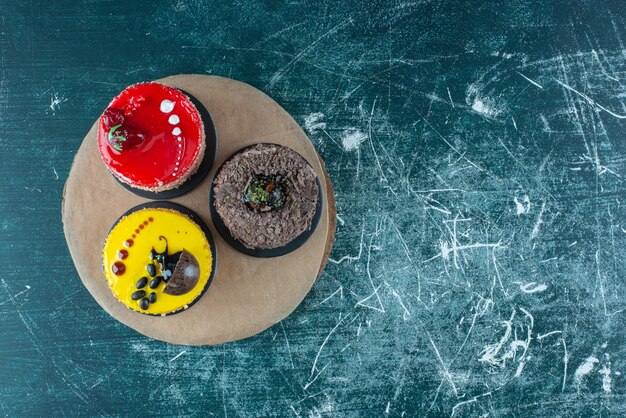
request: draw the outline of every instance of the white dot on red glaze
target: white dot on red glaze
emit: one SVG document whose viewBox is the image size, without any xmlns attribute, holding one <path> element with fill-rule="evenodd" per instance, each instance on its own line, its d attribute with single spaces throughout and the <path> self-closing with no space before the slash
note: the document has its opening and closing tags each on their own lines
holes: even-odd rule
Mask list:
<svg viewBox="0 0 626 418">
<path fill-rule="evenodd" d="M 180 135 L 181 133 L 181 129 L 177 127 L 173 129 L 172 132 L 173 135 Z"/>
<path fill-rule="evenodd" d="M 161 102 L 160 107 L 161 112 L 166 113 L 170 113 L 173 109 L 175 105 L 175 103 L 169 100 L 166 99 Z"/>
<path fill-rule="evenodd" d="M 180 121 L 179 117 L 175 114 L 174 114 L 169 117 L 168 122 L 173 125 L 177 125 Z"/>
<path fill-rule="evenodd" d="M 179 142 L 182 141 L 182 137 L 178 137 L 177 139 Z"/>
<path fill-rule="evenodd" d="M 179 148 L 182 148 L 182 144 L 178 143 L 180 144 L 178 144 Z"/>
</svg>

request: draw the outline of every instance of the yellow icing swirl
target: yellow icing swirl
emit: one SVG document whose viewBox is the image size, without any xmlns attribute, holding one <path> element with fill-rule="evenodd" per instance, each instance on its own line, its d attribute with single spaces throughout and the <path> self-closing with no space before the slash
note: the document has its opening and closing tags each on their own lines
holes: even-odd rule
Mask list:
<svg viewBox="0 0 626 418">
<path fill-rule="evenodd" d="M 103 253 L 104 272 L 110 288 L 117 299 L 129 308 L 138 312 L 156 315 L 164 315 L 185 309 L 202 294 L 211 274 L 212 256 L 210 245 L 204 233 L 196 223 L 180 212 L 164 208 L 145 208 L 134 212 L 121 219 L 110 232 L 105 242 Z M 158 239 L 163 235 L 168 241 L 168 255 L 185 249 L 197 259 L 200 269 L 200 277 L 195 287 L 186 294 L 175 296 L 162 292 L 166 284 L 163 280 L 155 290 L 146 285 L 143 289 L 146 293 L 146 298 L 153 291 L 158 299 L 145 310 L 141 309 L 138 300 L 132 300 L 131 295 L 138 290 L 135 285 L 140 278 L 147 277 L 149 283 L 151 278 L 145 267 L 151 262 L 150 253 L 153 247 L 158 253 L 165 250 L 165 241 Z M 122 275 L 115 275 L 112 267 L 115 262 L 122 262 L 126 268 Z M 129 253 L 125 259 L 120 258 L 119 250 L 125 250 Z M 134 242 L 129 248 L 125 244 L 130 238 Z M 158 265 L 155 261 L 157 275 L 161 275 Z"/>
</svg>

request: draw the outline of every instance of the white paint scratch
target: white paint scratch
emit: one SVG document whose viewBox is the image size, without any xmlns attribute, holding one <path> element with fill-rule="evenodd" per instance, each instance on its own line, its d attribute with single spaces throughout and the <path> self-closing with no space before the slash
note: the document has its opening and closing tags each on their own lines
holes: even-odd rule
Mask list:
<svg viewBox="0 0 626 418">
<path fill-rule="evenodd" d="M 305 390 L 305 391 L 316 381 L 318 377 L 322 374 L 329 364 L 326 364 L 315 376 L 314 378 L 304 385 L 303 390 Z"/>
<path fill-rule="evenodd" d="M 576 370 L 574 374 L 574 380 L 578 388 L 582 382 L 585 377 L 594 369 L 596 364 L 600 361 L 595 356 L 589 356 Z"/>
<path fill-rule="evenodd" d="M 491 117 L 495 116 L 499 113 L 497 109 L 492 108 L 488 103 L 484 103 L 483 101 L 479 99 L 475 99 L 471 106 L 473 110 L 479 113 L 484 114 Z"/>
<path fill-rule="evenodd" d="M 432 337 L 428 331 L 426 331 L 430 341 L 431 345 L 433 348 L 437 358 L 441 364 L 444 376 L 451 386 L 454 394 L 458 396 L 458 391 L 450 373 L 448 368 L 442 358 L 439 351 L 432 338 Z"/>
<path fill-rule="evenodd" d="M 554 331 L 553 331 L 543 334 L 537 336 L 537 340 L 540 341 L 545 338 L 550 337 L 548 336 L 560 334 L 562 333 L 562 331 L 556 330 Z"/>
<path fill-rule="evenodd" d="M 368 256 L 366 266 L 366 270 L 369 281 L 371 286 L 373 290 L 373 293 L 361 300 L 357 302 L 355 306 L 360 306 L 374 310 L 382 313 L 386 312 L 382 303 L 378 290 L 381 285 L 375 288 L 371 274 L 370 267 L 371 256 L 372 242 L 374 235 L 370 239 L 368 250 Z M 378 306 L 369 305 L 369 304 L 364 303 L 375 296 L 378 303 Z"/>
<path fill-rule="evenodd" d="M 517 71 L 517 73 L 529 82 L 537 87 L 541 89 L 543 89 L 543 86 L 521 73 L 522 72 Z"/>
<path fill-rule="evenodd" d="M 516 370 L 514 377 L 520 377 L 522 373 L 524 368 L 527 363 L 531 358 L 531 356 L 527 356 L 526 359 L 520 361 Z"/>
<path fill-rule="evenodd" d="M 315 373 L 318 360 L 321 353 L 324 347 L 330 338 L 336 330 L 342 323 L 345 318 L 342 318 L 340 315 L 340 319 L 333 329 L 331 330 L 324 340 L 319 349 L 315 358 L 311 369 L 311 373 L 310 377 L 313 377 L 314 373 Z M 321 370 L 319 373 L 321 374 Z"/>
<path fill-rule="evenodd" d="M 588 96 L 578 91 L 566 84 L 558 80 L 555 81 L 565 88 L 580 96 L 590 104 L 598 108 L 619 119 L 626 119 L 626 115 L 618 114 L 612 111 L 601 105 L 592 99 Z"/>
<path fill-rule="evenodd" d="M 340 298 L 343 299 L 343 287 L 341 286 L 339 286 L 339 288 L 329 296 L 319 303 L 318 305 L 320 305 L 326 302 L 332 298 L 332 297 L 338 293 L 340 293 Z"/>
<path fill-rule="evenodd" d="M 465 250 L 469 250 L 483 248 L 491 249 L 495 266 L 495 250 L 501 248 L 505 248 L 500 241 L 496 243 L 481 243 L 481 242 L 462 245 L 459 241 L 459 238 L 457 232 L 457 223 L 462 222 L 471 221 L 471 218 L 461 218 L 457 215 L 453 220 L 445 220 L 444 223 L 450 235 L 449 241 L 443 239 L 439 241 L 440 252 L 434 256 L 422 262 L 425 263 L 440 257 L 444 260 L 449 260 L 452 253 L 454 265 L 456 269 L 461 269 L 461 265 L 459 265 L 458 258 Z M 452 221 L 452 230 L 447 224 Z M 462 233 L 459 235 L 467 237 L 467 233 Z"/>
<path fill-rule="evenodd" d="M 270 81 L 266 87 L 272 87 L 276 82 L 280 80 L 289 69 L 298 62 L 306 55 L 314 49 L 317 45 L 319 43 L 326 38 L 337 33 L 341 29 L 354 22 L 351 17 L 343 22 L 335 26 L 329 30 L 306 47 L 293 58 L 288 64 L 281 68 L 271 77 Z"/>
<path fill-rule="evenodd" d="M 493 391 L 488 391 L 488 392 L 475 396 L 469 400 L 460 402 L 457 404 L 452 408 L 451 417 L 452 418 L 456 416 L 457 408 L 458 408 L 464 405 L 476 402 L 479 398 L 491 395 Z"/>
<path fill-rule="evenodd" d="M 533 228 L 531 235 L 530 240 L 534 240 L 537 236 L 539 232 L 540 228 L 543 223 L 542 217 L 546 206 L 546 202 L 544 201 L 543 200 L 542 205 L 537 220 Z"/>
<path fill-rule="evenodd" d="M 411 258 L 409 249 L 407 244 L 394 221 L 393 223 L 393 227 L 397 235 L 401 242 L 406 256 L 409 261 L 412 262 L 412 258 Z"/>
<path fill-rule="evenodd" d="M 564 338 L 561 338 L 561 342 L 563 346 L 564 352 L 563 358 L 564 368 L 562 384 L 562 392 L 564 392 L 567 378 L 568 365 L 569 359 L 569 354 L 567 348 L 566 343 Z"/>
<path fill-rule="evenodd" d="M 448 89 L 447 87 L 447 91 L 450 101 L 450 102 L 453 108 L 455 107 L 450 91 L 449 87 Z"/>
<path fill-rule="evenodd" d="M 546 291 L 545 290 L 549 287 L 547 285 L 543 284 L 538 284 L 535 282 L 530 282 L 519 286 L 520 290 L 525 293 L 529 294 Z"/>
<path fill-rule="evenodd" d="M 294 413 L 296 417 L 301 418 L 301 416 L 296 410 L 293 406 L 294 405 L 290 405 L 290 407 Z"/>
<path fill-rule="evenodd" d="M 178 354 L 174 357 L 169 360 L 169 362 L 173 362 L 174 361 L 180 357 L 188 351 L 184 350 Z"/>
<path fill-rule="evenodd" d="M 608 353 L 605 353 L 605 363 L 602 368 L 599 372 L 602 376 L 602 388 L 605 393 L 611 393 L 612 389 L 611 369 L 610 356 Z"/>
<path fill-rule="evenodd" d="M 350 129 L 345 131 L 344 131 L 341 139 L 343 148 L 346 152 L 357 150 L 360 146 L 367 138 L 366 134 L 359 130 Z"/>
<path fill-rule="evenodd" d="M 290 359 L 291 364 L 291 368 L 293 369 L 295 368 L 294 366 L 292 354 L 290 347 L 290 344 L 288 339 L 287 336 L 283 322 L 285 321 L 282 321 L 280 322 L 283 333 L 288 351 Z"/>
<path fill-rule="evenodd" d="M 497 343 L 489 344 L 484 347 L 480 354 L 479 362 L 486 363 L 492 370 L 497 369 L 504 369 L 509 361 L 515 361 L 517 358 L 519 363 L 526 363 L 528 359 L 526 354 L 530 345 L 532 332 L 534 325 L 534 317 L 525 309 L 520 307 L 519 309 L 525 316 L 525 322 L 521 325 L 522 329 L 526 328 L 526 338 L 523 340 L 518 338 L 517 333 L 517 326 L 514 331 L 513 321 L 517 310 L 514 309 L 509 320 L 503 322 L 505 329 L 505 333 Z M 518 364 L 518 368 L 520 375 L 524 365 L 520 368 Z M 522 350 L 522 354 L 518 357 L 518 350 Z"/>
<path fill-rule="evenodd" d="M 60 96 L 58 92 L 57 92 L 50 94 L 50 101 L 49 110 L 53 112 L 54 115 L 58 109 L 59 110 L 61 104 L 67 101 L 67 98 Z"/>
<path fill-rule="evenodd" d="M 340 264 L 345 261 L 349 262 L 356 261 L 360 259 L 362 255 L 363 246 L 364 234 L 365 225 L 363 222 L 360 241 L 359 247 L 359 251 L 357 256 L 344 256 L 338 260 L 332 259 L 334 258 L 329 258 L 329 262 L 331 262 L 334 264 Z"/>
<path fill-rule="evenodd" d="M 306 115 L 304 122 L 305 128 L 310 134 L 315 134 L 319 130 L 325 130 L 327 125 L 320 120 L 324 117 L 324 114 L 320 112 L 310 113 L 307 117 Z"/>
<path fill-rule="evenodd" d="M 385 285 L 391 290 L 392 295 L 396 298 L 403 309 L 404 311 L 403 316 L 403 320 L 406 321 L 411 317 L 411 313 L 410 312 L 403 302 L 402 299 L 398 293 L 386 282 L 385 281 Z"/>
<path fill-rule="evenodd" d="M 26 285 L 24 290 L 21 291 L 17 293 L 5 300 L 1 302 L 0 301 L 0 305 L 3 305 L 8 302 L 11 301 L 15 304 L 15 300 L 14 299 L 18 296 L 26 292 L 32 288 L 28 285 Z"/>
<path fill-rule="evenodd" d="M 470 84 L 467 90 L 466 103 L 474 111 L 488 119 L 496 120 L 496 119 L 503 111 L 502 107 L 498 105 L 494 99 L 483 95 L 480 90 L 480 86 L 476 84 Z"/>
<path fill-rule="evenodd" d="M 516 213 L 518 216 L 522 214 L 530 212 L 531 204 L 529 197 L 526 194 L 521 202 L 516 195 L 514 198 L 514 202 L 516 206 Z"/>
</svg>

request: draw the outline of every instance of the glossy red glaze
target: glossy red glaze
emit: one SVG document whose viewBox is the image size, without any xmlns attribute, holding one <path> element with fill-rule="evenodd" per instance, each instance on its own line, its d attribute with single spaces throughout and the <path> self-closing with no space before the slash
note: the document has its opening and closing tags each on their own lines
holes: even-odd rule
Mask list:
<svg viewBox="0 0 626 418">
<path fill-rule="evenodd" d="M 139 143 L 121 151 L 114 149 L 108 141 L 108 134 L 111 127 L 106 125 L 105 118 L 101 117 L 99 121 L 98 138 L 99 150 L 106 165 L 120 179 L 132 185 L 151 188 L 169 184 L 178 180 L 181 176 L 185 176 L 200 153 L 203 129 L 201 118 L 196 108 L 183 93 L 176 89 L 157 83 L 144 83 L 130 86 L 112 100 L 108 108 L 124 110 L 122 127 L 136 128 L 144 134 L 145 139 Z M 175 103 L 173 109 L 166 113 L 160 110 L 164 99 Z M 170 123 L 169 118 L 175 114 L 179 120 L 176 124 Z M 182 130 L 180 135 L 173 135 L 174 128 Z M 137 100 L 142 97 L 146 100 Z M 178 141 L 179 136 L 182 140 Z"/>
</svg>

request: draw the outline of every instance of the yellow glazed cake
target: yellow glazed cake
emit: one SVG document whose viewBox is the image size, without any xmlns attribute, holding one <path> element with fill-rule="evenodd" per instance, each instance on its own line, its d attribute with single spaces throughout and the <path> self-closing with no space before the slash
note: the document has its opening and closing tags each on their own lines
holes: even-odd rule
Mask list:
<svg viewBox="0 0 626 418">
<path fill-rule="evenodd" d="M 105 242 L 103 253 L 104 272 L 110 289 L 118 300 L 129 308 L 138 312 L 155 315 L 167 315 L 186 309 L 200 297 L 209 283 L 213 266 L 213 255 L 211 245 L 201 227 L 188 216 L 176 210 L 158 207 L 152 208 L 144 207 L 127 214 L 118 221 L 111 230 Z"/>
</svg>

